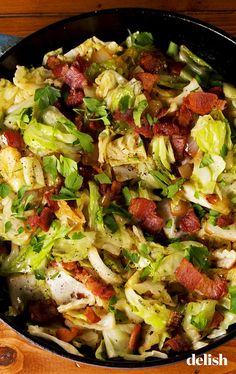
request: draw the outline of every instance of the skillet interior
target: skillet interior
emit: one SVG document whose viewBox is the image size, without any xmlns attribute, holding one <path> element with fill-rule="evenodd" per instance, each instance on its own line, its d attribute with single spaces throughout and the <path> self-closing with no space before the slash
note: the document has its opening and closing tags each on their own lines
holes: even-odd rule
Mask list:
<svg viewBox="0 0 236 374">
<path fill-rule="evenodd" d="M 114 40 L 121 42 L 127 37 L 127 29 L 133 31 L 149 31 L 153 33 L 156 43 L 161 49 L 166 50 L 170 40 L 186 45 L 209 63 L 230 82 L 236 84 L 235 68 L 236 64 L 236 42 L 234 38 L 215 28 L 191 18 L 174 13 L 148 9 L 139 9 L 114 9 L 80 15 L 58 22 L 39 31 L 26 38 L 5 53 L 0 59 L 0 77 L 12 78 L 16 65 L 41 65 L 42 57 L 44 53 L 62 46 L 65 51 L 79 44 L 89 37 L 95 35 L 103 40 Z M 25 329 L 25 323 L 22 319 L 7 317 L 3 314 L 9 305 L 6 293 L 1 296 L 0 317 L 15 330 L 40 346 L 64 357 L 86 363 L 100 366 L 118 368 L 141 368 L 174 363 L 187 358 L 192 352 L 183 353 L 171 356 L 167 359 L 151 359 L 144 362 L 134 362 L 115 360 L 99 361 L 91 357 L 77 357 L 63 351 L 60 347 L 28 334 Z M 236 330 L 231 326 L 226 335 L 214 340 L 211 344 L 193 353 L 201 354 L 231 339 L 236 336 Z"/>
</svg>

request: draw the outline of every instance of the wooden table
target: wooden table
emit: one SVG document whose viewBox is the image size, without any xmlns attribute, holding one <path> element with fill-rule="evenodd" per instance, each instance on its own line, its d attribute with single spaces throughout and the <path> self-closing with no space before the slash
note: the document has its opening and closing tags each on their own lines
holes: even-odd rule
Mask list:
<svg viewBox="0 0 236 374">
<path fill-rule="evenodd" d="M 0 33 L 5 33 L 13 35 L 24 36 L 38 29 L 56 21 L 79 13 L 106 8 L 123 7 L 145 7 L 169 10 L 174 10 L 197 18 L 210 23 L 223 29 L 232 35 L 236 37 L 236 0 L 156 0 L 110 0 L 106 1 L 100 0 L 88 0 L 84 1 L 76 0 L 57 1 L 51 0 L 0 0 Z M 94 368 L 86 365 L 78 365 L 40 349 L 27 342 L 9 328 L 0 323 L 0 374 L 13 374 L 17 373 L 26 374 L 57 374 L 61 372 L 73 374 L 93 374 L 95 369 L 96 374 L 106 374 L 111 373 L 109 369 Z M 228 367 L 206 367 L 208 366 L 189 367 L 185 362 L 159 369 L 136 370 L 134 374 L 142 374 L 145 372 L 152 374 L 169 373 L 174 374 L 199 373 L 206 374 L 210 373 L 219 374 L 225 374 L 236 373 L 236 339 L 212 351 L 212 355 L 217 355 L 221 352 L 228 360 Z M 125 370 L 117 370 L 113 373 L 122 374 Z"/>
</svg>

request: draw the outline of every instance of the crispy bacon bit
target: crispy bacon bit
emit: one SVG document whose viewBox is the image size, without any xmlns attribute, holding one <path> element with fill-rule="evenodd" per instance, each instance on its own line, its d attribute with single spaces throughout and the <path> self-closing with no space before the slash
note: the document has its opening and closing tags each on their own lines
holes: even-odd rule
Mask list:
<svg viewBox="0 0 236 374">
<path fill-rule="evenodd" d="M 147 72 L 152 73 L 157 73 L 161 71 L 164 67 L 165 65 L 165 61 L 163 57 L 163 56 L 155 54 L 157 53 L 144 52 L 141 57 L 140 61 L 139 62 L 140 66 Z"/>
<path fill-rule="evenodd" d="M 27 219 L 27 224 L 33 229 L 39 226 L 42 230 L 46 232 L 49 230 L 51 223 L 53 219 L 53 213 L 51 209 L 47 207 L 44 207 L 40 215 L 35 214 L 31 216 Z"/>
<path fill-rule="evenodd" d="M 189 109 L 183 104 L 180 108 L 180 109 L 177 116 L 178 116 L 178 122 L 180 126 L 187 127 L 192 124 L 193 118 L 193 112 Z"/>
<path fill-rule="evenodd" d="M 200 223 L 199 219 L 196 215 L 193 208 L 191 208 L 187 211 L 186 215 L 181 218 L 179 222 L 179 226 L 180 228 L 183 232 L 192 233 L 196 232 L 200 230 Z"/>
<path fill-rule="evenodd" d="M 113 119 L 116 121 L 122 121 L 134 126 L 133 113 L 134 112 L 130 109 L 129 109 L 124 113 L 123 114 L 120 110 L 119 112 L 118 110 L 113 113 Z"/>
<path fill-rule="evenodd" d="M 113 198 L 114 198 L 121 192 L 122 184 L 121 182 L 114 180 L 113 182 L 112 180 L 111 191 Z"/>
<path fill-rule="evenodd" d="M 77 269 L 77 263 L 75 262 L 70 262 L 64 263 L 63 261 L 62 265 L 64 269 L 70 272 L 75 272 Z"/>
<path fill-rule="evenodd" d="M 142 328 L 141 324 L 136 324 L 133 329 L 131 333 L 131 335 L 128 344 L 128 351 L 131 353 L 135 352 L 138 348 L 139 342 L 140 337 Z"/>
<path fill-rule="evenodd" d="M 57 306 L 55 301 L 51 299 L 47 299 L 49 300 L 44 300 L 30 301 L 28 306 L 28 310 L 30 315 L 30 317 L 33 322 L 45 324 L 51 321 L 60 314 L 57 310 Z"/>
<path fill-rule="evenodd" d="M 178 135 L 180 131 L 179 130 L 178 126 L 173 123 L 167 122 L 159 122 L 153 126 L 153 129 L 154 135 L 163 135 L 167 136 Z"/>
<path fill-rule="evenodd" d="M 49 56 L 47 60 L 47 67 L 52 70 L 57 66 L 61 64 L 61 62 L 58 57 L 54 55 L 55 56 Z"/>
<path fill-rule="evenodd" d="M 222 215 L 218 216 L 216 221 L 216 225 L 220 227 L 226 227 L 233 224 L 234 222 L 234 218 L 230 215 Z"/>
<path fill-rule="evenodd" d="M 81 90 L 79 90 L 71 89 L 66 99 L 66 103 L 67 105 L 72 107 L 77 106 L 81 104 L 82 104 L 84 96 L 84 92 Z"/>
<path fill-rule="evenodd" d="M 54 73 L 52 74 L 56 77 L 54 78 L 61 79 L 63 82 L 63 80 L 69 69 L 69 65 L 67 63 L 61 62 L 57 64 L 53 67 L 52 72 Z"/>
<path fill-rule="evenodd" d="M 151 139 L 153 136 L 153 130 L 151 126 L 149 124 L 145 117 L 142 116 L 141 119 L 141 126 L 134 126 L 135 133 L 136 133 L 143 136 L 148 139 Z"/>
<path fill-rule="evenodd" d="M 102 204 L 104 207 L 108 207 L 110 205 L 111 201 L 115 200 L 120 192 L 122 187 L 122 183 L 115 180 L 113 180 L 111 185 L 105 184 L 100 184 L 99 187 L 100 193 L 103 195 Z"/>
<path fill-rule="evenodd" d="M 179 327 L 180 326 L 184 316 L 183 314 L 177 311 L 172 311 L 168 322 L 167 325 L 169 328 L 174 329 Z"/>
<path fill-rule="evenodd" d="M 78 89 L 83 88 L 83 86 L 87 84 L 87 81 L 84 74 L 79 71 L 75 66 L 71 66 L 64 76 L 63 79 L 64 82 L 72 89 Z"/>
<path fill-rule="evenodd" d="M 161 77 L 157 74 L 153 74 L 146 72 L 140 72 L 135 74 L 135 78 L 142 82 L 143 88 L 148 92 L 150 92 L 152 90 L 154 83 L 158 81 L 160 78 Z"/>
<path fill-rule="evenodd" d="M 88 68 L 90 65 L 89 61 L 87 60 L 83 57 L 78 54 L 76 57 L 76 61 L 73 64 L 80 72 L 85 73 L 85 72 Z"/>
<path fill-rule="evenodd" d="M 187 136 L 183 135 L 179 135 L 175 134 L 171 136 L 171 142 L 176 160 L 182 161 L 184 158 L 184 153 L 187 142 Z"/>
<path fill-rule="evenodd" d="M 145 198 L 133 198 L 132 200 L 131 198 L 131 203 L 129 209 L 129 211 L 134 217 L 140 223 L 144 230 L 146 230 L 151 233 L 155 234 L 160 232 L 164 226 L 164 220 L 163 218 L 158 216 L 156 210 L 156 203 L 153 201 L 149 200 Z"/>
<path fill-rule="evenodd" d="M 47 232 L 49 229 L 53 219 L 53 213 L 51 209 L 47 207 L 44 207 L 39 217 L 39 226 L 43 231 Z"/>
<path fill-rule="evenodd" d="M 170 73 L 176 75 L 180 75 L 180 73 L 184 67 L 185 65 L 185 64 L 181 62 L 177 62 L 171 61 L 169 62 L 168 63 L 168 67 L 170 71 Z"/>
<path fill-rule="evenodd" d="M 224 319 L 224 317 L 220 312 L 216 311 L 215 311 L 214 315 L 209 327 L 212 329 L 214 329 L 218 328 L 220 324 Z"/>
<path fill-rule="evenodd" d="M 177 335 L 172 338 L 168 339 L 165 343 L 165 347 L 167 347 L 174 351 L 175 352 L 180 352 L 187 351 L 189 350 L 191 346 L 189 341 L 185 336 Z"/>
<path fill-rule="evenodd" d="M 223 111 L 225 109 L 226 105 L 226 100 L 222 100 L 218 99 L 215 106 L 216 108 L 217 109 Z"/>
<path fill-rule="evenodd" d="M 223 100 L 219 100 L 216 94 L 207 92 L 193 92 L 188 95 L 188 96 L 184 98 L 183 102 L 186 107 L 191 110 L 195 113 L 202 115 L 208 114 L 215 107 L 219 109 L 224 109 L 226 102 Z"/>
<path fill-rule="evenodd" d="M 98 278 L 94 275 L 84 268 L 80 267 L 79 266 L 75 272 L 75 278 L 84 283 L 87 288 L 96 296 L 98 296 L 103 299 L 106 300 L 110 299 L 114 294 L 115 293 L 113 288 L 111 284 L 107 285 L 103 280 Z"/>
<path fill-rule="evenodd" d="M 4 130 L 2 134 L 5 137 L 7 145 L 14 148 L 21 148 L 24 146 L 24 142 L 22 137 L 20 133 L 16 130 L 12 130 L 8 129 L 10 130 Z"/>
<path fill-rule="evenodd" d="M 217 194 L 210 194 L 206 195 L 206 200 L 211 204 L 216 204 L 219 200 L 219 198 Z"/>
<path fill-rule="evenodd" d="M 213 93 L 217 95 L 219 99 L 222 99 L 224 95 L 223 90 L 221 86 L 213 86 L 215 87 L 211 87 L 208 92 Z"/>
<path fill-rule="evenodd" d="M 87 319 L 89 323 L 96 323 L 100 321 L 100 317 L 95 313 L 92 307 L 88 306 L 85 311 L 84 314 Z"/>
<path fill-rule="evenodd" d="M 38 227 L 40 218 L 39 217 L 37 214 L 35 214 L 33 215 L 29 217 L 28 217 L 27 221 L 27 225 L 29 225 L 32 229 L 36 229 L 34 228 Z"/>
<path fill-rule="evenodd" d="M 59 210 L 59 206 L 57 201 L 51 199 L 51 198 L 54 193 L 54 191 L 53 190 L 49 190 L 44 193 L 44 196 L 47 202 L 47 204 L 51 210 L 51 211 L 55 212 L 55 211 Z"/>
<path fill-rule="evenodd" d="M 211 279 L 206 275 L 197 270 L 185 257 L 176 269 L 175 274 L 177 282 L 178 282 L 186 288 L 191 291 L 196 291 L 208 298 L 217 300 L 223 297 L 227 292 L 227 285 L 226 281 L 218 279 L 214 280 Z"/>
<path fill-rule="evenodd" d="M 72 329 L 64 328 L 59 328 L 56 330 L 56 334 L 57 338 L 65 342 L 70 342 L 78 336 L 79 330 L 79 328 L 75 326 L 74 326 L 70 328 Z"/>
</svg>

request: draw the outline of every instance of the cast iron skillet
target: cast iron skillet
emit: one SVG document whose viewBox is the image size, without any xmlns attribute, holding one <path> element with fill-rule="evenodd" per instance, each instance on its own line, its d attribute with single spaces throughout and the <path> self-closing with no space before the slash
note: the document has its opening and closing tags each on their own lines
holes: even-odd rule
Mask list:
<svg viewBox="0 0 236 374">
<path fill-rule="evenodd" d="M 180 44 L 184 44 L 209 63 L 229 82 L 236 84 L 235 68 L 236 64 L 236 39 L 216 28 L 192 18 L 174 13 L 148 9 L 139 9 L 116 9 L 84 14 L 61 21 L 40 30 L 26 38 L 5 53 L 0 59 L 0 77 L 12 78 L 16 65 L 36 66 L 41 65 L 43 55 L 48 51 L 63 47 L 65 51 L 79 44 L 88 38 L 94 35 L 103 40 L 114 40 L 121 42 L 127 37 L 127 29 L 133 31 L 149 31 L 153 33 L 156 44 L 165 52 L 170 40 Z M 167 359 L 149 359 L 143 362 L 122 361 L 121 359 L 102 361 L 95 359 L 89 351 L 85 352 L 86 356 L 82 357 L 71 355 L 52 343 L 32 336 L 27 333 L 24 320 L 20 318 L 7 317 L 4 313 L 8 308 L 9 302 L 6 292 L 2 294 L 0 306 L 0 316 L 7 324 L 33 342 L 63 357 L 84 363 L 106 367 L 117 368 L 145 368 L 174 363 L 185 359 L 190 356 L 191 352 L 170 355 Z M 236 336 L 236 330 L 232 325 L 225 335 L 212 341 L 210 345 L 193 352 L 199 355 L 224 343 Z"/>
</svg>

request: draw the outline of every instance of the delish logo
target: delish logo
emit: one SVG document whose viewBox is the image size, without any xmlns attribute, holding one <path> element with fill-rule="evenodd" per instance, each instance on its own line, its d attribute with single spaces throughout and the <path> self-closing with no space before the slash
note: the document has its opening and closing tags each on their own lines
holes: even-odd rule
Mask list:
<svg viewBox="0 0 236 374">
<path fill-rule="evenodd" d="M 194 365 L 201 366 L 227 366 L 228 364 L 228 359 L 221 354 L 220 354 L 217 356 L 213 356 L 210 354 L 204 354 L 199 357 L 196 357 L 196 354 L 192 354 L 186 361 L 187 365 L 192 366 L 196 366 Z"/>
</svg>

